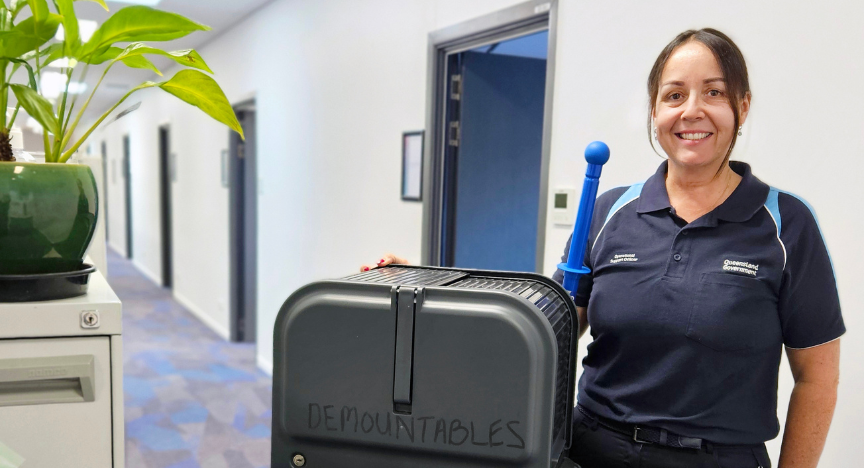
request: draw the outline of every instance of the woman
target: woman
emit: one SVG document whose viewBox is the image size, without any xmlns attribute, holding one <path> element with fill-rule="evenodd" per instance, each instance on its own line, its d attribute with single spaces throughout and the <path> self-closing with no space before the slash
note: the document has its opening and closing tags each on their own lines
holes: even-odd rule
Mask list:
<svg viewBox="0 0 864 468">
<path fill-rule="evenodd" d="M 574 420 L 572 458 L 584 468 L 647 467 L 770 467 L 764 442 L 777 436 L 780 427 L 776 416 L 777 384 L 781 350 L 784 345 L 795 380 L 779 463 L 780 468 L 816 467 L 835 407 L 839 368 L 839 336 L 845 332 L 831 264 L 815 218 L 803 201 L 759 182 L 746 164 L 728 160 L 749 111 L 751 98 L 745 61 L 738 47 L 720 31 L 705 29 L 681 33 L 661 52 L 648 78 L 651 135 L 669 157 L 645 183 L 611 190 L 598 197 L 585 260 L 593 273 L 582 277 L 575 298 L 580 317 L 581 335 L 590 323 L 593 338 L 584 361 Z M 388 255 L 377 266 L 405 261 Z"/>
</svg>

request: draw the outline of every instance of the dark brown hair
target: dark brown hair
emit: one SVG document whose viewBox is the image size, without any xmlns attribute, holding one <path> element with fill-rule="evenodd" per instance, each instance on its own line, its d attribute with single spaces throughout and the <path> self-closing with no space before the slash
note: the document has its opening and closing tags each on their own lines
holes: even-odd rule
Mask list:
<svg viewBox="0 0 864 468">
<path fill-rule="evenodd" d="M 666 46 L 656 59 L 648 78 L 648 92 L 650 100 L 650 111 L 648 117 L 648 126 L 649 140 L 651 139 L 652 119 L 655 109 L 661 75 L 668 59 L 677 47 L 691 41 L 697 41 L 703 44 L 712 52 L 720 67 L 726 86 L 726 94 L 734 116 L 734 124 L 732 140 L 724 159 L 723 165 L 727 163 L 737 140 L 737 130 L 740 125 L 739 105 L 746 96 L 751 94 L 746 63 L 742 53 L 735 43 L 726 34 L 711 28 L 704 28 L 699 30 L 688 30 L 681 33 Z M 651 143 L 653 148 L 653 139 Z"/>
</svg>

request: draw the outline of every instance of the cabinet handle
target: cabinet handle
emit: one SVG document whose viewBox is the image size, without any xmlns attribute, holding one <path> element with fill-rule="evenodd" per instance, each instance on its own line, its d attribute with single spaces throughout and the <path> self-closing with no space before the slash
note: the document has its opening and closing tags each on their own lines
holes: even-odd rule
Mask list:
<svg viewBox="0 0 864 468">
<path fill-rule="evenodd" d="M 7 359 L 0 360 L 0 407 L 8 406 L 35 405 L 59 403 L 93 402 L 95 398 L 94 388 L 95 360 L 94 355 L 77 355 L 71 356 Z"/>
</svg>

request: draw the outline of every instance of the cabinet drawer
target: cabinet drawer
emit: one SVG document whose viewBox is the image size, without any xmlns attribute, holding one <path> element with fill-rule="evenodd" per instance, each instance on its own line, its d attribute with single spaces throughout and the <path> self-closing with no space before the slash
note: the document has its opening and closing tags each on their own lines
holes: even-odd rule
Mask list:
<svg viewBox="0 0 864 468">
<path fill-rule="evenodd" d="M 5 340 L 0 340 L 0 441 L 10 450 L 25 460 L 21 468 L 34 467 L 95 468 L 112 466 L 112 413 L 110 345 L 109 337 L 95 337 Z"/>
</svg>

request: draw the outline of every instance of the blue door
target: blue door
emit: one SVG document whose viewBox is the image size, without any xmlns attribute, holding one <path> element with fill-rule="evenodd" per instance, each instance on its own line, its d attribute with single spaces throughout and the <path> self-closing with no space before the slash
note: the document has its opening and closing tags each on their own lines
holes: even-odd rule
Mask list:
<svg viewBox="0 0 864 468">
<path fill-rule="evenodd" d="M 447 161 L 456 167 L 449 168 L 449 200 L 444 204 L 451 224 L 445 235 L 446 263 L 456 267 L 500 270 L 535 271 L 541 172 L 543 123 L 546 74 L 546 32 L 460 54 L 462 93 L 460 97 L 458 147 L 453 158 Z M 524 53 L 512 55 L 505 51 L 525 50 L 526 41 L 540 58 Z"/>
</svg>

